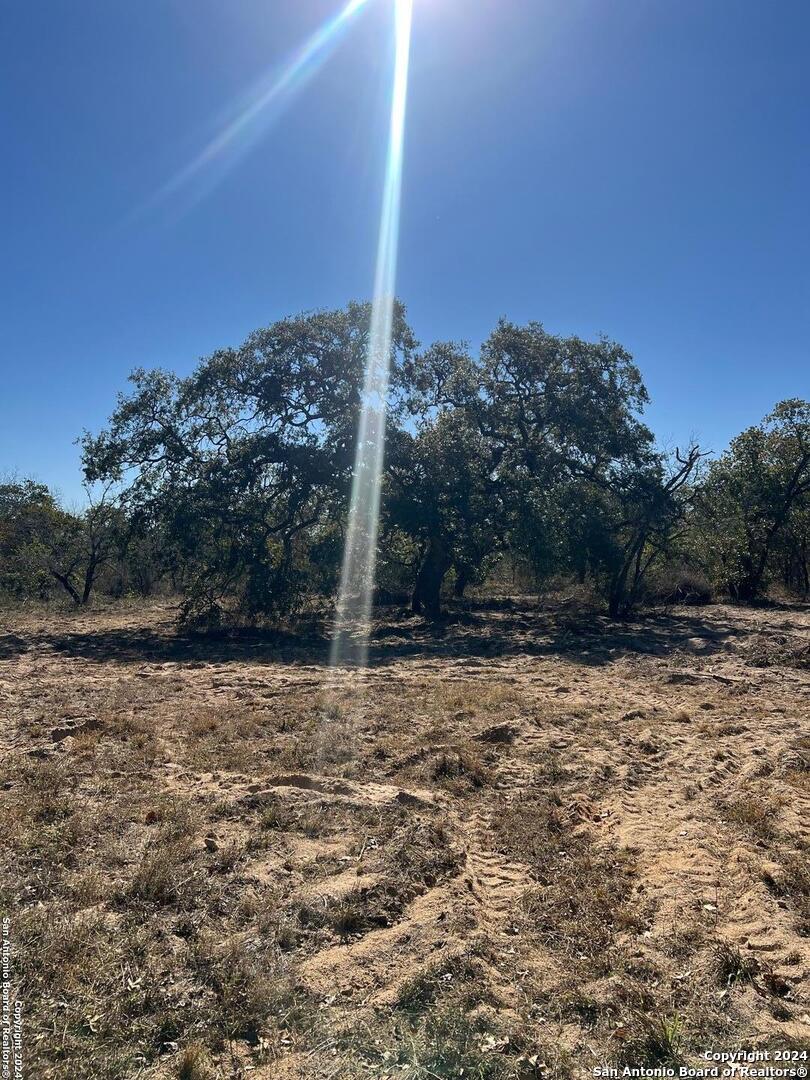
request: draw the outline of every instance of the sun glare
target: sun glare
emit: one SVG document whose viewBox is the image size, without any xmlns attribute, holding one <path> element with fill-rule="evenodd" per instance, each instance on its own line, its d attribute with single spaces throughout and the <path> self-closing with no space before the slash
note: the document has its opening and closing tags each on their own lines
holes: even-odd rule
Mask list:
<svg viewBox="0 0 810 1080">
<path fill-rule="evenodd" d="M 383 461 L 399 234 L 403 155 L 414 0 L 394 0 L 395 54 L 387 152 L 368 347 L 353 477 L 352 495 L 331 656 L 332 667 L 364 666 L 367 660 L 369 630 L 375 574 L 381 479 Z M 273 73 L 256 89 L 231 122 L 217 132 L 207 145 L 157 191 L 144 209 L 183 195 L 186 209 L 214 187 L 261 136 L 293 95 L 318 71 L 353 18 L 369 4 L 369 0 L 350 0 L 338 13 L 316 31 L 281 70 Z"/>
<path fill-rule="evenodd" d="M 190 160 L 159 188 L 142 209 L 148 209 L 185 193 L 190 206 L 212 190 L 256 143 L 285 108 L 291 98 L 311 80 L 334 50 L 353 17 L 369 4 L 369 0 L 351 0 L 340 11 L 317 30 L 280 70 L 273 70 L 257 85 L 231 121 L 225 126 Z"/>
<path fill-rule="evenodd" d="M 386 171 L 379 236 L 372 315 L 360 421 L 356 451 L 349 521 L 331 655 L 332 667 L 366 666 L 376 564 L 381 478 L 385 444 L 386 404 L 390 371 L 393 314 L 399 234 L 402 172 L 412 19 L 413 0 L 396 0 L 396 52 Z"/>
</svg>

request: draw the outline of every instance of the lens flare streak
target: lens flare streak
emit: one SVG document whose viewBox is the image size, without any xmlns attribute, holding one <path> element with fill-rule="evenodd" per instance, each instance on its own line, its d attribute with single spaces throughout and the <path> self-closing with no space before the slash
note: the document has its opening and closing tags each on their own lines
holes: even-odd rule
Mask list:
<svg viewBox="0 0 810 1080">
<path fill-rule="evenodd" d="M 196 181 L 202 183 L 205 177 L 206 190 L 214 186 L 235 162 L 252 147 L 281 108 L 282 104 L 313 77 L 333 50 L 351 19 L 368 4 L 368 0 L 350 0 L 343 9 L 315 32 L 285 66 L 282 70 L 260 84 L 236 117 L 214 136 L 206 146 L 155 193 L 148 205 L 154 205 L 165 201 Z"/>
<path fill-rule="evenodd" d="M 390 372 L 394 301 L 399 234 L 405 122 L 407 99 L 413 0 L 396 0 L 396 52 L 388 151 L 377 257 L 374 293 L 347 534 L 331 653 L 331 667 L 364 667 L 367 662 L 376 562 L 381 482 L 385 440 L 386 404 Z"/>
</svg>

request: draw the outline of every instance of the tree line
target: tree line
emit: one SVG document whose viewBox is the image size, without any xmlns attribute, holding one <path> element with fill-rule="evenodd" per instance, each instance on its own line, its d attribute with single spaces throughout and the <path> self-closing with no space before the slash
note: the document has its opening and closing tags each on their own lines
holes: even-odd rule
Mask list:
<svg viewBox="0 0 810 1080">
<path fill-rule="evenodd" d="M 714 593 L 754 602 L 775 583 L 801 596 L 810 592 L 810 403 L 786 400 L 714 457 L 692 444 L 668 452 L 660 448 L 642 418 L 648 395 L 638 368 L 624 347 L 605 338 L 593 341 L 550 334 L 536 321 L 523 326 L 501 320 L 477 353 L 463 343 L 440 343 L 421 349 L 397 304 L 392 339 L 388 429 L 379 538 L 379 591 L 382 597 L 407 595 L 414 611 L 436 620 L 447 597 L 499 578 L 507 565 L 537 586 L 567 580 L 587 585 L 615 618 L 626 615 L 644 600 L 705 601 Z M 76 605 L 86 604 L 96 589 L 108 594 L 169 592 L 181 595 L 183 620 L 209 626 L 227 619 L 274 620 L 335 595 L 342 553 L 370 322 L 370 305 L 350 304 L 346 309 L 291 317 L 252 333 L 240 348 L 217 350 L 184 379 L 162 370 L 135 370 L 105 429 L 80 440 L 88 506 L 71 513 L 40 483 L 15 478 L 0 484 L 0 593 L 20 599 L 65 595 Z"/>
</svg>

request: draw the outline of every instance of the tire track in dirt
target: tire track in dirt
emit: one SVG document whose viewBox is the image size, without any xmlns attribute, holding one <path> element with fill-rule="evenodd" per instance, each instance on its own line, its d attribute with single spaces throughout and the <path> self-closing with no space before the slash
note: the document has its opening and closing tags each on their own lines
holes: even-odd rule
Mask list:
<svg viewBox="0 0 810 1080">
<path fill-rule="evenodd" d="M 490 947 L 509 937 L 521 897 L 532 881 L 528 868 L 498 854 L 490 845 L 490 818 L 479 812 L 463 820 L 455 810 L 447 811 L 446 825 L 465 856 L 458 875 L 414 898 L 393 926 L 367 932 L 359 941 L 322 950 L 303 964 L 299 975 L 304 986 L 316 993 L 349 996 L 363 1004 L 378 1006 L 394 1004 L 404 985 L 429 969 L 450 964 L 453 959 L 467 952 L 475 939 L 484 938 Z M 514 995 L 513 985 L 494 970 L 488 971 L 490 989 L 506 1007 Z M 329 880 L 319 883 L 319 890 L 329 892 Z"/>
<path fill-rule="evenodd" d="M 725 995 L 746 1039 L 771 1034 L 808 1036 L 810 941 L 799 930 L 799 897 L 783 890 L 785 851 L 807 852 L 806 709 L 810 672 L 749 664 L 747 634 L 776 637 L 777 617 L 718 607 L 699 616 L 713 630 L 697 641 L 691 612 L 587 631 L 583 637 L 549 638 L 543 612 L 524 619 L 523 640 L 493 640 L 491 655 L 471 655 L 467 647 L 484 649 L 481 618 L 470 643 L 465 624 L 378 641 L 364 691 L 348 701 L 346 756 L 313 754 L 307 740 L 320 719 L 329 676 L 325 667 L 265 646 L 176 644 L 91 648 L 82 639 L 99 629 L 94 619 L 47 634 L 66 643 L 57 649 L 36 630 L 27 652 L 10 643 L 0 665 L 0 739 L 26 753 L 46 751 L 75 772 L 89 793 L 121 792 L 135 777 L 191 806 L 202 824 L 193 837 L 193 858 L 220 882 L 252 896 L 263 916 L 271 903 L 297 932 L 297 904 L 333 910 L 358 891 L 396 888 L 397 863 L 363 853 L 363 839 L 385 817 L 391 826 L 380 844 L 409 842 L 409 821 L 442 828 L 460 859 L 430 881 L 417 870 L 385 913 L 391 925 L 374 922 L 341 945 L 334 924 L 307 927 L 285 947 L 284 968 L 328 1008 L 336 1028 L 391 1008 L 406 983 L 427 973 L 452 989 L 453 960 L 473 958 L 482 993 L 511 1024 L 522 1013 L 520 971 L 526 969 L 525 993 L 553 996 L 566 985 L 572 958 L 520 921 L 521 898 L 534 885 L 530 868 L 499 853 L 500 813 L 547 801 L 566 829 L 587 831 L 598 856 L 602 845 L 630 853 L 636 884 L 627 904 L 644 914 L 644 924 L 622 933 L 632 960 L 649 964 L 662 988 L 655 1009 L 667 1009 L 686 972 L 712 1001 L 725 990 L 714 972 L 714 950 L 726 943 L 757 964 L 757 985 L 733 985 Z M 775 791 L 772 832 L 760 834 L 728 816 L 729 804 L 769 799 Z M 586 988 L 612 1029 L 619 975 L 615 971 Z M 51 732 L 87 715 L 99 717 L 98 739 L 52 741 Z M 226 872 L 203 847 L 202 827 L 213 832 L 221 854 L 233 842 L 246 850 Z M 437 752 L 469 758 L 480 774 L 435 772 Z M 136 855 L 153 830 L 139 819 L 131 827 Z M 571 1044 L 591 1035 L 576 1016 L 566 1022 Z M 153 763 L 134 751 L 134 741 L 149 736 Z M 218 910 L 214 926 L 224 934 L 234 928 Z M 267 826 L 265 807 L 281 807 L 278 820 Z M 229 758 L 228 751 L 241 741 L 247 753 Z M 256 940 L 270 932 L 256 922 Z M 232 715 L 245 725 L 226 727 Z"/>
</svg>

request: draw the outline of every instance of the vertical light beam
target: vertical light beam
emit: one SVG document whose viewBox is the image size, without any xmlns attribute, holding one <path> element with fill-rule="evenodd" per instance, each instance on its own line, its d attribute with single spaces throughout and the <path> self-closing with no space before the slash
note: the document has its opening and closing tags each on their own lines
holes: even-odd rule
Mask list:
<svg viewBox="0 0 810 1080">
<path fill-rule="evenodd" d="M 381 482 L 385 440 L 386 408 L 391 359 L 393 315 L 399 234 L 405 121 L 407 100 L 413 0 L 395 0 L 396 47 L 389 140 L 376 267 L 375 284 L 348 524 L 330 661 L 333 667 L 364 667 L 367 662 L 376 562 Z"/>
</svg>

